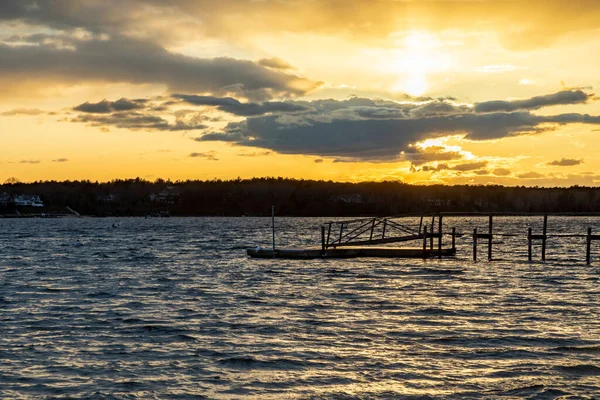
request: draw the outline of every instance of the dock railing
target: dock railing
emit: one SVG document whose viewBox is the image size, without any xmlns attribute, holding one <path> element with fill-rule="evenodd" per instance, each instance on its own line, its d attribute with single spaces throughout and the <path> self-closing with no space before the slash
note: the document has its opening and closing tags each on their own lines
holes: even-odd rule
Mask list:
<svg viewBox="0 0 600 400">
<path fill-rule="evenodd" d="M 545 261 L 548 239 L 555 237 L 585 238 L 585 256 L 587 265 L 591 263 L 592 245 L 593 241 L 600 241 L 600 235 L 594 235 L 590 226 L 585 234 L 548 234 L 548 217 L 600 217 L 600 213 L 566 213 L 514 212 L 442 212 L 426 214 L 408 214 L 386 217 L 363 218 L 347 220 L 326 222 L 321 228 L 321 236 L 322 248 L 324 252 L 329 248 L 334 248 L 348 246 L 365 246 L 422 240 L 424 257 L 427 254 L 434 255 L 434 239 L 437 239 L 437 254 L 441 259 L 443 240 L 443 235 L 452 236 L 452 249 L 456 249 L 456 237 L 464 236 L 451 227 L 451 233 L 443 233 L 443 217 L 488 217 L 487 233 L 483 233 L 474 228 L 472 237 L 473 251 L 473 261 L 477 261 L 479 239 L 487 241 L 487 255 L 488 261 L 493 261 L 493 248 L 494 238 L 526 236 L 527 242 L 528 261 L 533 261 L 533 247 L 534 241 L 541 241 L 541 261 Z M 530 226 L 524 234 L 502 233 L 494 232 L 494 218 L 505 217 L 539 217 L 543 217 L 542 230 L 541 234 L 535 234 Z M 408 217 L 417 218 L 419 222 L 406 223 Z M 427 219 L 431 218 L 430 225 Z"/>
</svg>

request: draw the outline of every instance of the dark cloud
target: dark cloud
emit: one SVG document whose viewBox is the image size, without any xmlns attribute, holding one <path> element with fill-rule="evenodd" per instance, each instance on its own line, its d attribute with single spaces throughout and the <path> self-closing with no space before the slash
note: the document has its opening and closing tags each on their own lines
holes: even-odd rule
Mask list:
<svg viewBox="0 0 600 400">
<path fill-rule="evenodd" d="M 220 98 L 211 96 L 205 96 L 178 94 L 174 94 L 173 97 L 180 99 L 189 104 L 201 106 L 215 106 L 221 111 L 240 116 L 254 116 L 272 113 L 305 112 L 313 109 L 303 104 L 295 102 L 288 102 L 274 101 L 259 103 L 243 103 L 233 98 L 228 97 L 224 98 Z"/>
<path fill-rule="evenodd" d="M 34 109 L 18 108 L 20 109 L 15 109 L 7 111 L 0 113 L 0 116 L 34 116 L 43 114 L 47 113 L 45 111 L 38 109 Z"/>
<path fill-rule="evenodd" d="M 198 138 L 199 141 L 221 141 L 232 142 L 240 145 L 264 148 L 283 153 L 323 156 L 346 157 L 358 160 L 381 161 L 397 159 L 400 152 L 410 150 L 409 145 L 422 140 L 456 134 L 460 134 L 471 140 L 488 140 L 526 134 L 534 134 L 544 131 L 544 124 L 556 124 L 579 123 L 600 124 L 600 117 L 577 114 L 568 114 L 549 116 L 539 116 L 526 112 L 477 114 L 473 113 L 431 117 L 409 118 L 368 119 L 355 110 L 348 109 L 327 113 L 321 113 L 296 116 L 268 116 L 249 118 L 244 122 L 231 123 L 221 132 L 213 132 Z"/>
<path fill-rule="evenodd" d="M 161 117 L 137 112 L 118 112 L 107 115 L 89 114 L 83 114 L 71 119 L 71 122 L 85 123 L 91 126 L 105 128 L 108 126 L 113 126 L 119 128 L 135 130 L 148 130 L 171 131 L 197 130 L 207 128 L 207 126 L 200 124 L 187 123 L 180 121 L 176 121 L 173 125 Z"/>
<path fill-rule="evenodd" d="M 316 160 L 315 158 L 314 163 L 323 163 L 324 161 L 323 159 L 319 158 L 317 159 Z"/>
<path fill-rule="evenodd" d="M 18 163 L 25 164 L 38 164 L 42 161 L 38 160 L 22 160 Z"/>
<path fill-rule="evenodd" d="M 261 66 L 254 62 L 223 57 L 217 58 L 196 58 L 170 52 L 152 42 L 124 37 L 114 37 L 109 40 L 97 39 L 84 40 L 74 39 L 71 48 L 59 48 L 41 43 L 35 46 L 11 46 L 0 43 L 0 82 L 15 84 L 38 82 L 43 85 L 54 81 L 62 83 L 77 84 L 84 81 L 103 82 L 123 82 L 135 84 L 166 84 L 171 91 L 184 92 L 208 92 L 219 95 L 235 94 L 251 99 L 262 100 L 277 96 L 300 96 L 318 87 L 319 83 L 293 75 Z"/>
<path fill-rule="evenodd" d="M 216 152 L 212 151 L 203 153 L 196 152 L 190 153 L 188 157 L 193 158 L 204 158 L 211 161 L 216 161 L 220 160 L 216 157 Z"/>
<path fill-rule="evenodd" d="M 433 161 L 451 161 L 463 158 L 461 153 L 435 146 L 423 149 L 413 145 L 423 140 L 452 135 L 458 135 L 473 141 L 500 139 L 517 135 L 538 134 L 562 124 L 600 124 L 600 117 L 576 113 L 552 115 L 537 115 L 527 111 L 476 113 L 473 108 L 440 99 L 423 102 L 404 102 L 354 97 L 346 100 L 282 101 L 244 102 L 229 97 L 177 94 L 168 97 L 192 106 L 213 107 L 236 116 L 246 116 L 245 120 L 228 123 L 223 130 L 208 132 L 194 140 L 201 141 L 222 141 L 289 154 L 300 154 L 337 158 L 344 161 L 365 161 L 382 162 L 394 160 L 405 160 L 419 166 Z M 194 108 L 172 111 L 176 123 L 170 123 L 161 116 L 154 115 L 157 101 L 164 105 L 163 98 L 129 100 L 124 98 L 114 102 L 106 100 L 98 103 L 85 103 L 74 108 L 86 113 L 70 120 L 103 127 L 114 126 L 121 128 L 159 130 L 208 130 L 206 123 L 215 120 Z M 133 107 L 144 107 L 144 109 L 121 111 Z M 170 112 L 168 107 L 159 112 Z"/>
<path fill-rule="evenodd" d="M 141 109 L 145 107 L 146 100 L 144 99 L 129 100 L 124 98 L 122 98 L 116 101 L 112 101 L 103 100 L 97 103 L 92 103 L 86 102 L 77 106 L 73 108 L 76 112 L 77 111 L 88 113 L 109 113 L 121 111 L 126 111 L 138 109 Z"/>
<path fill-rule="evenodd" d="M 533 97 L 528 99 L 509 101 L 498 100 L 475 103 L 474 108 L 475 112 L 508 112 L 522 110 L 533 110 L 548 106 L 585 103 L 594 95 L 588 94 L 580 90 L 567 90 L 552 94 Z"/>
<path fill-rule="evenodd" d="M 53 159 L 52 162 L 56 162 L 61 163 L 67 162 L 70 160 L 66 158 L 59 158 L 57 159 Z"/>
<path fill-rule="evenodd" d="M 555 160 L 551 162 L 548 163 L 548 165 L 553 166 L 572 166 L 579 165 L 584 163 L 584 159 L 576 159 L 562 158 L 559 160 Z"/>
</svg>

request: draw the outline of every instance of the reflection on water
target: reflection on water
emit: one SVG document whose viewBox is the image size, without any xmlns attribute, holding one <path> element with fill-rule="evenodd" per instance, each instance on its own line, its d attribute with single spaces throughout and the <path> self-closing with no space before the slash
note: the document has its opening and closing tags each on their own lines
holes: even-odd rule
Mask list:
<svg viewBox="0 0 600 400">
<path fill-rule="evenodd" d="M 541 218 L 504 218 L 493 221 L 496 232 L 520 235 L 499 237 L 494 244 L 494 262 L 471 263 L 471 233 L 475 225 L 485 232 L 487 219 L 466 220 L 446 218 L 444 223 L 468 234 L 458 240 L 458 259 L 440 260 L 408 260 L 368 259 L 303 261 L 246 259 L 245 247 L 270 244 L 270 218 L 137 219 L 0 220 L 0 398 L 80 397 L 103 398 L 357 398 L 391 398 L 430 395 L 455 398 L 508 397 L 553 398 L 572 395 L 593 396 L 600 394 L 600 267 L 585 266 L 585 238 L 550 238 L 546 263 L 527 263 L 526 231 L 529 225 L 541 234 Z M 320 219 L 280 218 L 278 222 L 278 245 L 318 245 Z M 549 233 L 585 233 L 587 226 L 600 228 L 599 219 L 550 218 Z M 600 266 L 600 244 L 595 245 L 596 264 Z"/>
</svg>

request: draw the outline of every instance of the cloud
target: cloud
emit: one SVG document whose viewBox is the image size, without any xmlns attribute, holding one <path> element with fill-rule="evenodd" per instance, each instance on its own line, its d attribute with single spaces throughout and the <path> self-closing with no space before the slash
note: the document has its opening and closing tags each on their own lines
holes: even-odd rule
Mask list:
<svg viewBox="0 0 600 400">
<path fill-rule="evenodd" d="M 211 161 L 216 161 L 220 160 L 216 157 L 216 152 L 212 151 L 207 152 L 203 153 L 198 152 L 194 152 L 190 153 L 188 157 L 193 158 L 204 158 Z"/>
<path fill-rule="evenodd" d="M 288 73 L 263 67 L 255 62 L 224 57 L 214 58 L 197 58 L 171 52 L 156 44 L 149 41 L 121 36 L 106 40 L 98 39 L 82 40 L 74 38 L 69 48 L 60 48 L 42 43 L 36 45 L 12 46 L 0 43 L 0 82 L 13 85 L 37 83 L 43 85 L 54 82 L 74 85 L 84 82 L 122 82 L 134 84 L 164 84 L 172 91 L 181 93 L 192 92 L 196 93 L 208 92 L 218 95 L 233 94 L 255 100 L 262 100 L 274 97 L 286 97 L 303 95 L 318 87 L 320 83 Z"/>
<path fill-rule="evenodd" d="M 414 29 L 416 21 L 421 29 L 433 31 L 455 30 L 462 31 L 481 30 L 482 20 L 487 31 L 496 32 L 502 43 L 513 48 L 534 48 L 548 45 L 565 35 L 585 35 L 597 28 L 600 6 L 596 0 L 577 0 L 565 7 L 564 0 L 538 0 L 525 2 L 486 0 L 477 1 L 449 0 L 440 1 L 346 0 L 341 7 L 339 0 L 306 1 L 302 0 L 263 0 L 259 1 L 237 0 L 220 1 L 208 0 L 102 0 L 55 0 L 51 1 L 15 0 L 1 0 L 0 5 L 0 20 L 13 21 L 19 20 L 32 25 L 63 29 L 82 29 L 86 32 L 144 37 L 165 45 L 213 37 L 241 42 L 254 35 L 304 34 L 340 36 L 350 38 L 355 42 L 380 43 L 397 33 Z"/>
<path fill-rule="evenodd" d="M 319 158 L 317 159 L 316 160 L 315 158 L 314 163 L 319 163 L 317 164 L 322 163 L 325 161 L 323 159 Z"/>
<path fill-rule="evenodd" d="M 67 162 L 70 160 L 66 158 L 59 158 L 57 159 L 53 159 L 52 162 L 62 163 Z"/>
<path fill-rule="evenodd" d="M 224 112 L 239 116 L 253 116 L 271 113 L 288 113 L 308 111 L 312 109 L 305 105 L 299 103 L 275 101 L 259 103 L 243 103 L 233 98 L 228 97 L 224 98 L 220 98 L 211 96 L 205 96 L 178 94 L 174 94 L 172 97 L 182 100 L 189 104 L 200 106 L 214 106 Z"/>
<path fill-rule="evenodd" d="M 531 171 L 526 173 L 517 174 L 517 177 L 523 179 L 534 179 L 543 178 L 544 176 L 545 175 L 535 172 Z"/>
<path fill-rule="evenodd" d="M 548 95 L 532 97 L 532 98 L 521 100 L 507 101 L 499 100 L 475 103 L 474 108 L 475 112 L 508 112 L 520 110 L 529 110 L 538 109 L 546 106 L 561 105 L 584 103 L 594 95 L 585 93 L 581 90 L 568 90 Z"/>
<path fill-rule="evenodd" d="M 0 116 L 34 116 L 39 115 L 47 113 L 46 112 L 42 110 L 34 108 L 32 109 L 22 108 L 18 108 L 20 109 L 15 109 L 7 111 L 0 113 Z"/>
<path fill-rule="evenodd" d="M 436 166 L 431 166 L 425 165 L 421 170 L 426 172 L 429 171 L 435 171 L 433 172 L 450 170 L 453 171 L 466 172 L 475 170 L 479 170 L 487 166 L 488 162 L 486 161 L 478 161 L 476 162 L 472 162 L 459 164 L 452 166 L 447 165 L 449 164 L 443 163 L 439 164 Z"/>
<path fill-rule="evenodd" d="M 493 170 L 492 173 L 497 176 L 507 176 L 511 174 L 511 172 L 509 169 L 503 168 L 497 168 Z"/>
<path fill-rule="evenodd" d="M 87 113 L 109 113 L 117 111 L 127 111 L 131 110 L 144 108 L 147 100 L 143 99 L 130 100 L 123 98 L 119 99 L 119 100 L 111 102 L 112 101 L 103 100 L 97 103 L 92 103 L 86 102 L 77 106 L 73 108 L 75 111 L 79 111 Z"/>
<path fill-rule="evenodd" d="M 470 140 L 489 140 L 527 134 L 536 134 L 548 129 L 548 125 L 575 123 L 600 124 L 600 117 L 578 114 L 567 114 L 540 116 L 525 112 L 476 114 L 472 113 L 429 117 L 411 118 L 402 117 L 402 111 L 397 109 L 391 114 L 386 110 L 369 110 L 348 108 L 321 112 L 282 117 L 275 115 L 248 118 L 244 121 L 230 123 L 220 132 L 212 132 L 197 138 L 198 141 L 224 141 L 246 146 L 259 147 L 287 154 L 302 154 L 326 157 L 342 157 L 366 161 L 383 161 L 397 159 L 402 151 L 410 151 L 410 145 L 426 139 L 455 135 L 461 135 Z"/>
<path fill-rule="evenodd" d="M 287 70 L 291 69 L 295 69 L 295 67 L 284 60 L 280 58 L 274 57 L 272 58 L 265 58 L 258 60 L 258 64 L 265 67 L 273 69 Z"/>
<path fill-rule="evenodd" d="M 258 152 L 244 153 L 240 153 L 236 154 L 237 156 L 246 157 L 256 157 L 265 156 L 273 154 L 271 151 L 264 151 L 262 152 Z"/>
<path fill-rule="evenodd" d="M 446 148 L 439 146 L 432 146 L 424 148 L 413 146 L 411 146 L 403 155 L 402 159 L 409 161 L 414 165 L 419 165 L 435 161 L 448 161 L 461 159 L 464 156 L 459 152 L 446 150 Z"/>
<path fill-rule="evenodd" d="M 204 129 L 208 127 L 202 124 L 188 123 L 179 120 L 174 123 L 170 123 L 161 117 L 138 112 L 116 112 L 108 115 L 100 114 L 83 114 L 69 120 L 71 122 L 85 123 L 91 126 L 105 128 L 108 126 L 113 126 L 118 128 L 136 130 L 180 131 Z"/>
<path fill-rule="evenodd" d="M 479 113 L 475 108 L 444 99 L 434 99 L 423 101 L 396 101 L 354 97 L 344 100 L 327 99 L 308 101 L 289 100 L 282 101 L 242 102 L 234 98 L 202 95 L 190 95 L 178 93 L 168 97 L 131 100 L 123 98 L 114 102 L 104 100 L 98 103 L 85 103 L 76 107 L 82 114 L 69 120 L 101 127 L 113 126 L 121 128 L 155 130 L 202 130 L 207 133 L 194 138 L 198 141 L 221 141 L 243 146 L 255 147 L 286 154 L 298 154 L 337 158 L 344 161 L 366 161 L 379 162 L 402 160 L 418 165 L 434 161 L 450 161 L 462 158 L 463 153 L 436 146 L 423 149 L 414 145 L 423 140 L 455 135 L 474 141 L 492 140 L 521 135 L 538 134 L 564 124 L 600 124 L 600 116 L 575 113 L 551 115 L 536 115 L 529 111 L 494 111 Z M 219 110 L 246 119 L 229 123 L 220 130 L 211 129 L 206 123 L 214 120 L 204 114 L 204 107 L 215 107 Z M 520 101 L 519 107 L 538 107 L 566 100 L 569 96 L 547 95 Z M 170 106 L 178 103 L 190 105 L 190 109 L 170 111 Z M 144 108 L 125 111 L 115 110 L 132 107 Z M 169 122 L 166 112 L 175 118 L 175 123 Z M 170 105 L 157 109 L 157 103 Z"/>
<path fill-rule="evenodd" d="M 35 160 L 31 159 L 33 160 L 23 160 L 19 161 L 19 163 L 24 164 L 38 164 L 42 161 L 38 160 Z"/>
<path fill-rule="evenodd" d="M 546 165 L 555 166 L 572 166 L 579 165 L 584 163 L 584 159 L 576 159 L 562 158 L 559 160 L 555 160 L 551 162 L 550 162 Z"/>
</svg>

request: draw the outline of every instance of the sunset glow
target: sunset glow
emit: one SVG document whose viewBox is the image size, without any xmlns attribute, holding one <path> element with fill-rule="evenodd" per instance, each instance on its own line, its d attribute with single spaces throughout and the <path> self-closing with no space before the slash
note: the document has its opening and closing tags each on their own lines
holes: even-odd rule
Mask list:
<svg viewBox="0 0 600 400">
<path fill-rule="evenodd" d="M 146 178 L 199 179 L 276 176 L 346 181 L 395 179 L 413 183 L 468 183 L 547 186 L 594 185 L 600 182 L 597 132 L 600 128 L 600 107 L 595 89 L 598 84 L 595 49 L 599 47 L 596 18 L 600 5 L 587 0 L 564 8 L 564 2 L 447 1 L 413 2 L 352 0 L 343 4 L 332 0 L 300 1 L 157 1 L 58 1 L 53 3 L 9 0 L 0 7 L 0 182 L 12 177 L 20 180 Z"/>
</svg>

